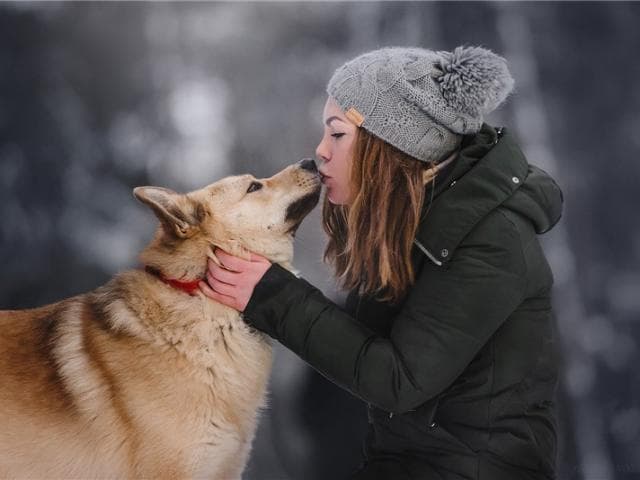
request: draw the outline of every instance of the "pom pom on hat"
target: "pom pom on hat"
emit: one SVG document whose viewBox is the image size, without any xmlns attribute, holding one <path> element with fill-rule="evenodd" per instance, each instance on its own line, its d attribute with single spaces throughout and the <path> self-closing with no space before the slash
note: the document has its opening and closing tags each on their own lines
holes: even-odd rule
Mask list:
<svg viewBox="0 0 640 480">
<path fill-rule="evenodd" d="M 486 115 L 498 107 L 514 88 L 514 81 L 508 70 L 506 59 L 482 47 L 459 46 L 452 51 L 434 51 L 422 48 L 390 47 L 364 53 L 340 66 L 333 74 L 327 85 L 327 93 L 336 100 L 344 112 L 353 113 L 357 118 L 356 124 L 404 152 L 420 160 L 437 163 L 446 158 L 460 143 L 463 135 L 479 132 Z"/>
<path fill-rule="evenodd" d="M 453 52 L 443 51 L 437 52 L 441 59 L 435 63 L 433 76 L 439 84 L 444 98 L 450 106 L 472 116 L 483 116 L 495 110 L 507 97 L 513 91 L 514 81 L 507 67 L 507 63 L 505 59 L 489 50 L 479 47 L 470 47 L 458 46 Z"/>
</svg>

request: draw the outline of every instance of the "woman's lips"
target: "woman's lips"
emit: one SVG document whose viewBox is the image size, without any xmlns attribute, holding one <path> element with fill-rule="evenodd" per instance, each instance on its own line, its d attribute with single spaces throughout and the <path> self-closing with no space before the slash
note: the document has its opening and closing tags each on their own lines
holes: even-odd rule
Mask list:
<svg viewBox="0 0 640 480">
<path fill-rule="evenodd" d="M 319 174 L 321 175 L 321 181 L 323 184 L 327 182 L 331 177 L 327 176 L 323 174 Z"/>
</svg>

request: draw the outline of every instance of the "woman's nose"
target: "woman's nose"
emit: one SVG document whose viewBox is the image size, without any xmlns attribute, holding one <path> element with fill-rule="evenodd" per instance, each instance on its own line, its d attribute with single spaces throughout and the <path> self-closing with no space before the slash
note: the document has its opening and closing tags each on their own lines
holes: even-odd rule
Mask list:
<svg viewBox="0 0 640 480">
<path fill-rule="evenodd" d="M 325 162 L 329 160 L 329 156 L 324 139 L 324 137 L 320 142 L 316 148 L 315 153 L 317 158 L 320 160 Z"/>
</svg>

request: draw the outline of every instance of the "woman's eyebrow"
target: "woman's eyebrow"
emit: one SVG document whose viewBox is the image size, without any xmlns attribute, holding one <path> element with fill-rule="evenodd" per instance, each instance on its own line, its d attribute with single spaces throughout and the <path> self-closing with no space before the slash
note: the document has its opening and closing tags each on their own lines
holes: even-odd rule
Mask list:
<svg viewBox="0 0 640 480">
<path fill-rule="evenodd" d="M 326 119 L 328 120 L 325 120 L 325 123 L 328 127 L 332 121 L 337 120 L 338 120 L 344 123 L 344 121 L 338 117 L 336 116 L 332 116 Z"/>
</svg>

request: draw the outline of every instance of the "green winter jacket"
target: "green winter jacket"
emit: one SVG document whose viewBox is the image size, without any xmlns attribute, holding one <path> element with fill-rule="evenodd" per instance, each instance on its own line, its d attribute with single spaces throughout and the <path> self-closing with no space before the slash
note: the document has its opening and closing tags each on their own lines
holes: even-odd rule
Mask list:
<svg viewBox="0 0 640 480">
<path fill-rule="evenodd" d="M 312 285 L 274 263 L 255 288 L 244 314 L 245 321 L 281 342 L 325 376 L 367 403 L 370 426 L 365 445 L 365 463 L 357 479 L 385 478 L 511 480 L 555 478 L 556 436 L 555 401 L 558 356 L 555 345 L 551 299 L 553 275 L 536 236 L 554 227 L 562 213 L 562 191 L 546 172 L 529 164 L 509 131 L 484 124 L 477 134 L 465 137 L 459 155 L 432 190 L 428 186 L 423 218 L 416 235 L 412 257 L 417 279 L 404 300 L 394 306 L 351 292 L 344 307 L 337 306 Z"/>
</svg>

